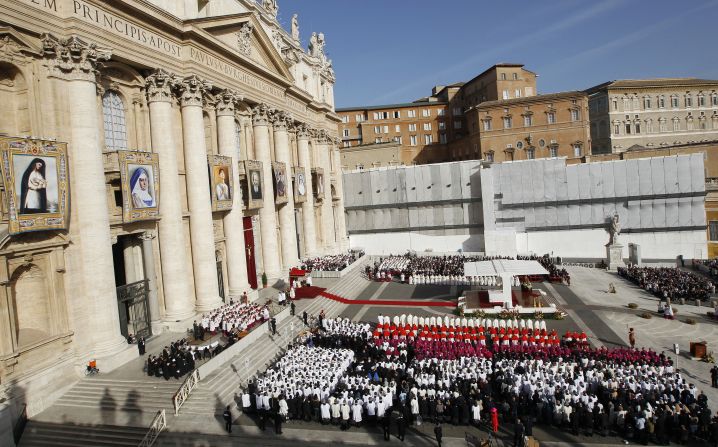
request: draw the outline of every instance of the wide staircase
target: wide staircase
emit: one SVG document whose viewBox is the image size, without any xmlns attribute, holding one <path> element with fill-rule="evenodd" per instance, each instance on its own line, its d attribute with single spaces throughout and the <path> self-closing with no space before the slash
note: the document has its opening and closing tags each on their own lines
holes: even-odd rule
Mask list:
<svg viewBox="0 0 718 447">
<path fill-rule="evenodd" d="M 107 379 L 100 375 L 83 379 L 47 410 L 29 421 L 20 443 L 21 447 L 60 446 L 138 446 L 158 410 L 165 409 L 167 417 L 167 429 L 157 441 L 162 446 L 164 440 L 171 443 L 182 432 L 215 433 L 222 428 L 221 415 L 225 407 L 239 401 L 236 394 L 252 378 L 261 373 L 284 353 L 287 346 L 298 334 L 306 329 L 302 321 L 302 311 L 315 316 L 323 309 L 328 317 L 337 317 L 348 305 L 322 297 L 297 301 L 296 314 L 277 324 L 277 334 L 266 333 L 225 364 L 201 380 L 181 409 L 179 416 L 174 416 L 172 397 L 181 383 L 174 380 L 166 381 L 151 377 L 128 380 Z M 361 267 L 357 267 L 327 290 L 337 295 L 349 296 L 362 286 Z M 138 365 L 127 365 L 122 368 L 138 368 Z"/>
</svg>

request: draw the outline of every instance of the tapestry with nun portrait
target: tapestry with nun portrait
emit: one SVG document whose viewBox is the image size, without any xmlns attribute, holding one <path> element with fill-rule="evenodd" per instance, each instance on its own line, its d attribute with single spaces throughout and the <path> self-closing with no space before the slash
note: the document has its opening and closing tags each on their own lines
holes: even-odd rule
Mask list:
<svg viewBox="0 0 718 447">
<path fill-rule="evenodd" d="M 26 232 L 67 229 L 69 212 L 69 185 L 66 143 L 62 143 L 36 139 L 9 137 L 0 137 L 0 155 L 2 159 L 2 174 L 6 191 L 6 197 L 9 220 L 9 234 L 17 234 Z"/>
<path fill-rule="evenodd" d="M 159 218 L 159 159 L 158 154 L 144 152 L 118 151 L 118 156 L 121 178 L 123 202 L 123 222 L 127 223 L 146 220 L 153 220 Z"/>
<path fill-rule="evenodd" d="M 209 155 L 208 160 L 210 179 L 211 197 L 212 211 L 219 211 L 230 210 L 232 207 L 233 196 L 235 192 L 232 181 L 233 177 L 232 162 L 231 157 L 215 155 Z"/>
<path fill-rule="evenodd" d="M 244 164 L 245 168 L 247 191 L 247 193 L 243 196 L 246 197 L 248 209 L 256 209 L 262 207 L 264 198 L 263 183 L 262 177 L 263 173 L 262 162 L 253 160 L 245 160 Z"/>
<path fill-rule="evenodd" d="M 282 162 L 272 162 L 272 169 L 275 199 L 275 204 L 282 204 L 288 202 L 288 182 L 286 170 L 286 164 Z"/>
<path fill-rule="evenodd" d="M 294 195 L 294 203 L 304 203 L 307 199 L 307 181 L 305 169 L 302 167 L 293 167 L 294 177 L 293 187 Z"/>
</svg>

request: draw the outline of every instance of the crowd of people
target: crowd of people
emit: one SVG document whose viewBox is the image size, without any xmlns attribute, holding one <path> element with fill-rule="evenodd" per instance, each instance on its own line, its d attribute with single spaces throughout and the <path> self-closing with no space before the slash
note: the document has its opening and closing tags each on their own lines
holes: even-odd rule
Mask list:
<svg viewBox="0 0 718 447">
<path fill-rule="evenodd" d="M 350 251 L 347 253 L 335 255 L 330 255 L 302 260 L 301 265 L 301 270 L 314 271 L 341 271 L 348 267 L 366 254 L 361 249 L 356 251 Z"/>
<path fill-rule="evenodd" d="M 186 374 L 195 368 L 195 361 L 203 355 L 203 351 L 195 351 L 191 349 L 187 339 L 182 339 L 173 342 L 164 347 L 163 351 L 158 355 L 149 355 L 145 363 L 145 370 L 148 376 L 162 377 L 166 380 L 173 378 L 178 380 Z"/>
<path fill-rule="evenodd" d="M 501 278 L 496 276 L 465 276 L 464 263 L 495 260 L 500 259 L 513 259 L 508 257 L 466 256 L 462 255 L 427 256 L 419 256 L 413 253 L 408 253 L 400 256 L 392 255 L 376 260 L 373 264 L 365 266 L 365 274 L 368 279 L 378 281 L 393 281 L 397 280 L 402 283 L 412 284 L 465 285 L 492 287 L 501 286 Z M 530 255 L 532 256 L 517 256 L 518 260 L 534 260 L 538 262 L 548 271 L 550 279 L 557 279 L 570 285 L 570 276 L 566 270 L 557 266 L 552 258 L 546 255 L 542 256 Z M 521 278 L 515 276 L 512 281 L 512 286 L 517 287 L 521 285 Z"/>
<path fill-rule="evenodd" d="M 618 274 L 664 301 L 677 301 L 681 299 L 690 300 L 701 300 L 705 302 L 716 290 L 715 283 L 711 280 L 702 276 L 678 268 L 656 267 L 641 267 L 634 265 L 626 267 L 618 267 Z"/>
<path fill-rule="evenodd" d="M 407 425 L 423 421 L 461 425 L 483 425 L 496 432 L 500 424 L 509 424 L 529 436 L 534 424 L 557 427 L 578 434 L 616 435 L 644 444 L 649 440 L 661 444 L 671 441 L 684 442 L 692 437 L 705 439 L 718 430 L 704 395 L 677 370 L 666 355 L 643 349 L 593 349 L 585 341 L 585 334 L 568 331 L 558 343 L 504 343 L 501 338 L 483 344 L 477 339 L 457 338 L 459 334 L 487 328 L 528 334 L 528 324 L 509 322 L 494 324 L 493 320 L 436 319 L 433 325 L 429 318 L 415 322 L 414 317 L 404 316 L 397 320 L 381 317 L 377 326 L 340 319 L 328 319 L 320 332 L 290 350 L 291 354 L 256 383 L 253 398 L 249 389 L 243 395 L 243 405 L 246 412 L 258 411 L 281 420 L 296 419 L 339 425 L 345 430 L 353 425 L 378 424 L 387 432 L 395 426 L 401 439 Z M 532 322 L 532 333 L 547 331 L 539 320 Z M 422 337 L 422 332 L 439 334 L 439 339 Z M 277 403 L 265 405 L 264 392 Z M 277 372 L 289 366 L 294 372 L 284 375 Z M 313 373 L 308 385 L 304 377 Z"/>
<path fill-rule="evenodd" d="M 210 312 L 203 314 L 199 325 L 202 327 L 202 333 L 209 333 L 213 335 L 221 331 L 225 334 L 233 333 L 236 334 L 250 330 L 257 325 L 269 320 L 270 316 L 269 308 L 255 303 L 246 303 L 241 302 L 226 304 Z"/>
</svg>

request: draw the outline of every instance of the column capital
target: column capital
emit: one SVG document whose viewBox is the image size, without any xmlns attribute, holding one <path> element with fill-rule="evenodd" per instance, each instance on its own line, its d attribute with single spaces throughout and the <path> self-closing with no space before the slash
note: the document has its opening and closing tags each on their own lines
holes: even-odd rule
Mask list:
<svg viewBox="0 0 718 447">
<path fill-rule="evenodd" d="M 157 69 L 145 78 L 146 86 L 146 91 L 148 103 L 157 102 L 170 102 L 172 99 L 172 90 L 177 82 L 177 77 L 174 75 L 162 69 Z"/>
<path fill-rule="evenodd" d="M 265 126 L 269 124 L 269 116 L 271 112 L 270 108 L 264 103 L 260 103 L 252 109 L 252 118 L 254 126 Z"/>
<path fill-rule="evenodd" d="M 202 79 L 195 75 L 191 75 L 177 82 L 181 107 L 194 106 L 202 107 L 205 96 L 211 88 L 211 83 Z"/>
<path fill-rule="evenodd" d="M 95 43 L 87 43 L 75 35 L 68 38 L 58 38 L 48 33 L 44 33 L 41 37 L 43 55 L 53 76 L 69 80 L 82 80 L 96 83 L 98 67 L 101 62 L 109 60 L 111 56 L 111 50 L 98 47 Z"/>
<path fill-rule="evenodd" d="M 299 123 L 295 128 L 296 130 L 298 140 L 299 139 L 305 139 L 307 140 L 311 138 L 312 134 L 312 130 L 307 124 L 303 123 Z"/>
<path fill-rule="evenodd" d="M 243 100 L 243 97 L 237 91 L 230 89 L 223 89 L 216 95 L 215 106 L 217 116 L 234 116 L 237 103 Z"/>
<path fill-rule="evenodd" d="M 280 110 L 273 110 L 269 115 L 269 119 L 270 119 L 275 131 L 284 131 L 286 132 L 289 126 L 293 121 L 291 114 Z"/>
</svg>

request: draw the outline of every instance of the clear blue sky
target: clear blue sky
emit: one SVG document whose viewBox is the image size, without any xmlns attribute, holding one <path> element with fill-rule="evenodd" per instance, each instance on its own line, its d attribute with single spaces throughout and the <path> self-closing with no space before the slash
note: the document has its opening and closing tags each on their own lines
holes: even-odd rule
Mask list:
<svg viewBox="0 0 718 447">
<path fill-rule="evenodd" d="M 301 38 L 305 48 L 312 31 L 325 32 L 327 54 L 332 59 L 336 75 L 335 98 L 337 107 L 407 102 L 429 94 L 432 86 L 468 80 L 496 62 L 524 63 L 526 68 L 538 73 L 538 93 L 583 89 L 613 79 L 687 76 L 718 79 L 718 48 L 716 44 L 716 25 L 718 21 L 718 0 L 648 0 L 634 1 L 612 0 L 548 0 L 502 1 L 464 0 L 443 1 L 429 0 L 279 0 L 279 21 L 288 29 L 292 14 L 298 12 Z"/>
</svg>

